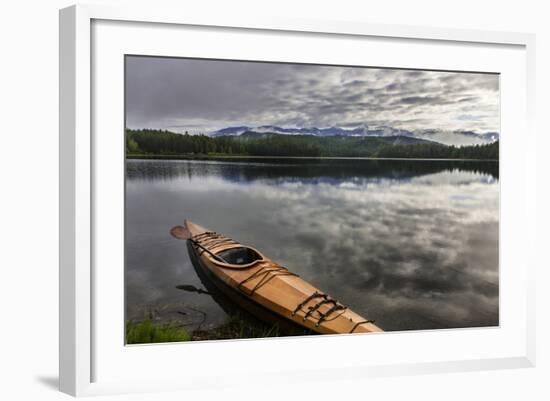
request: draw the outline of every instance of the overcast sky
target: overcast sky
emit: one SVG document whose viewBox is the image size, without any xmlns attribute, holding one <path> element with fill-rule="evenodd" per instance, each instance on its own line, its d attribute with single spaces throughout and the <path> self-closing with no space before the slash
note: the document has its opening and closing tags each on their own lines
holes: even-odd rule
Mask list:
<svg viewBox="0 0 550 401">
<path fill-rule="evenodd" d="M 432 128 L 448 130 L 469 130 L 477 132 L 499 131 L 499 77 L 493 74 L 464 73 L 320 66 L 308 65 L 145 57 L 132 56 L 126 58 L 126 124 L 128 128 L 159 128 L 194 133 L 207 132 L 230 126 L 247 126 L 274 125 L 286 127 L 356 127 L 366 123 L 369 127 L 385 125 L 410 130 Z"/>
</svg>

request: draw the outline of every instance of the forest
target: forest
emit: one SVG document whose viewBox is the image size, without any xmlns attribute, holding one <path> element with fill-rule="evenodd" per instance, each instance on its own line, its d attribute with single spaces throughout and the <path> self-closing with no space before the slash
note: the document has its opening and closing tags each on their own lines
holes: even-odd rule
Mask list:
<svg viewBox="0 0 550 401">
<path fill-rule="evenodd" d="M 269 133 L 246 132 L 238 136 L 211 137 L 204 135 L 179 134 L 164 130 L 126 130 L 126 151 L 128 157 L 152 156 L 231 156 L 344 157 L 414 158 L 459 159 L 499 160 L 499 141 L 489 144 L 457 147 L 444 145 L 434 142 L 410 137 L 400 136 L 377 137 L 371 136 L 336 136 L 322 137 L 307 135 L 289 135 Z"/>
</svg>

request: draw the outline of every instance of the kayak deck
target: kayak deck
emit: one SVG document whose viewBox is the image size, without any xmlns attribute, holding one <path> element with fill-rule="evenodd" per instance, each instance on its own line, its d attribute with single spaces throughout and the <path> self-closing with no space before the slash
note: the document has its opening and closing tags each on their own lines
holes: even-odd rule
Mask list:
<svg viewBox="0 0 550 401">
<path fill-rule="evenodd" d="M 213 275 L 230 288 L 286 320 L 313 331 L 324 334 L 361 333 L 378 332 L 382 331 L 373 321 L 364 318 L 302 279 L 295 273 L 265 257 L 262 253 L 250 246 L 245 246 L 234 240 L 223 235 L 206 229 L 187 220 L 185 224 L 191 235 L 189 241 L 202 265 Z"/>
</svg>

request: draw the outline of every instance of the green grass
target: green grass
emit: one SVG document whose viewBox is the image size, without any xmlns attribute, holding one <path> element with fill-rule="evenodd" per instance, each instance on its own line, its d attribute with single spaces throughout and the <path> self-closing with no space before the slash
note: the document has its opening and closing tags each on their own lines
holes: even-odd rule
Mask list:
<svg viewBox="0 0 550 401">
<path fill-rule="evenodd" d="M 277 337 L 281 335 L 278 324 L 268 325 L 261 322 L 253 321 L 249 318 L 245 318 L 238 314 L 230 316 L 228 322 L 223 325 L 222 327 L 239 334 L 237 338 L 252 338 L 273 337 Z"/>
<path fill-rule="evenodd" d="M 175 322 L 167 323 L 155 323 L 150 318 L 141 322 L 129 321 L 126 324 L 126 344 L 138 344 L 191 341 L 232 339 L 278 337 L 290 335 L 303 335 L 314 334 L 306 329 L 295 331 L 297 332 L 286 332 L 281 330 L 278 324 L 267 324 L 252 317 L 246 314 L 236 313 L 228 317 L 226 322 L 216 327 L 202 330 L 196 330 L 189 332 Z"/>
<path fill-rule="evenodd" d="M 214 328 L 206 330 L 198 330 L 193 333 L 193 341 L 202 340 L 237 339 L 238 338 L 254 338 L 277 337 L 282 335 L 277 324 L 272 325 L 268 325 L 258 321 L 253 320 L 239 314 L 234 314 L 223 324 Z"/>
<path fill-rule="evenodd" d="M 302 335 L 315 334 L 306 329 L 289 332 L 282 331 L 278 324 L 267 324 L 247 315 L 239 313 L 235 313 L 229 317 L 225 323 L 217 327 L 206 330 L 197 330 L 193 332 L 192 341 L 203 340 L 216 340 L 229 339 L 252 338 L 281 337 L 291 335 Z"/>
<path fill-rule="evenodd" d="M 133 344 L 155 343 L 172 342 L 179 342 L 191 340 L 191 336 L 184 328 L 175 326 L 170 324 L 158 324 L 154 323 L 150 320 L 146 320 L 142 322 L 126 322 L 126 344 Z"/>
</svg>

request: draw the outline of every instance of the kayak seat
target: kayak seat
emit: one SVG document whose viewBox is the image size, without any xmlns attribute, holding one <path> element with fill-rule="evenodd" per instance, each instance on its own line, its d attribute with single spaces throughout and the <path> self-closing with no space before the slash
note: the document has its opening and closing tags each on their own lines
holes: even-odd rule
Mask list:
<svg viewBox="0 0 550 401">
<path fill-rule="evenodd" d="M 238 248 L 233 248 L 222 251 L 216 254 L 229 264 L 236 265 L 244 265 L 252 263 L 258 260 L 262 260 L 262 256 L 257 252 L 251 248 L 243 247 L 236 247 Z"/>
</svg>

